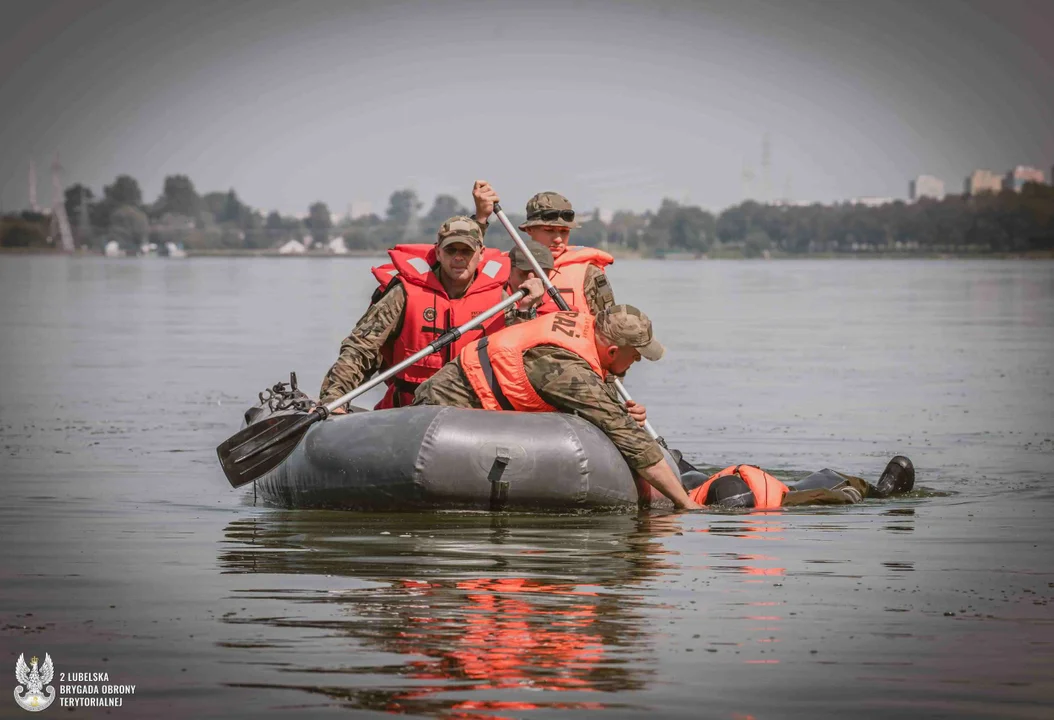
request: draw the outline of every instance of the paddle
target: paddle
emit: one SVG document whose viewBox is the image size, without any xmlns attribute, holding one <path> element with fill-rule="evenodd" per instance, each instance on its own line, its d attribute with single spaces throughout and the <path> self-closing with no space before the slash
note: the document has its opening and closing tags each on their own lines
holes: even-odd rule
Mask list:
<svg viewBox="0 0 1054 720">
<path fill-rule="evenodd" d="M 231 485 L 236 488 L 258 478 L 279 464 L 295 447 L 312 424 L 326 418 L 332 411 L 389 379 L 422 358 L 440 350 L 526 296 L 526 291 L 519 291 L 466 323 L 445 333 L 423 349 L 337 399 L 325 405 L 318 405 L 306 414 L 273 416 L 239 431 L 217 447 L 217 454 L 224 472 Z"/>
<path fill-rule="evenodd" d="M 536 276 L 541 279 L 547 293 L 561 311 L 569 311 L 570 307 L 559 291 L 552 283 L 547 273 L 542 269 L 537 260 L 529 251 L 520 235 L 502 210 L 499 203 L 494 203 L 494 212 L 514 242 L 530 263 Z M 669 450 L 678 462 L 678 467 L 681 473 L 698 470 L 683 458 L 683 454 L 675 450 Z M 618 378 L 614 378 L 614 385 L 622 400 L 628 404 L 632 399 Z M 644 428 L 649 435 L 663 446 L 667 447 L 664 439 L 654 430 L 649 421 L 645 420 Z"/>
</svg>

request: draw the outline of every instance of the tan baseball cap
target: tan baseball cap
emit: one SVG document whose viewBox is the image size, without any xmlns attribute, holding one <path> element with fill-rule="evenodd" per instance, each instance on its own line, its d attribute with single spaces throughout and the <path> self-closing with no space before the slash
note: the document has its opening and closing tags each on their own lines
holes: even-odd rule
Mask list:
<svg viewBox="0 0 1054 720">
<path fill-rule="evenodd" d="M 550 226 L 565 227 L 573 229 L 582 227 L 575 219 L 575 212 L 569 200 L 561 194 L 550 191 L 535 194 L 528 202 L 526 207 L 527 221 L 518 227 L 522 230 L 537 226 Z"/>
<path fill-rule="evenodd" d="M 440 227 L 437 236 L 437 248 L 441 249 L 453 243 L 460 243 L 468 245 L 474 249 L 482 248 L 484 244 L 483 237 L 483 232 L 477 222 L 468 216 L 455 216 L 445 221 Z"/>
<path fill-rule="evenodd" d="M 654 339 L 651 320 L 641 311 L 632 305 L 619 304 L 609 307 L 597 314 L 595 329 L 612 343 L 622 347 L 631 346 L 637 349 L 644 358 L 653 361 L 661 359 L 664 353 L 664 346 Z"/>
</svg>

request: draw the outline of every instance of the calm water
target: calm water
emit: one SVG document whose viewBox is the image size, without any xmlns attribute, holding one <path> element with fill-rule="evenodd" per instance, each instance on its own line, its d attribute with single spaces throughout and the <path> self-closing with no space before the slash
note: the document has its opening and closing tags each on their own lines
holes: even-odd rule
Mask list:
<svg viewBox="0 0 1054 720">
<path fill-rule="evenodd" d="M 0 661 L 50 653 L 57 672 L 108 672 L 110 682 L 137 685 L 112 717 L 302 717 L 392 713 L 449 718 L 621 717 L 808 718 L 820 716 L 1050 718 L 1054 712 L 1054 263 L 949 261 L 619 262 L 609 272 L 618 298 L 648 311 L 669 351 L 663 362 L 633 368 L 626 384 L 670 441 L 697 462 L 713 465 L 747 462 L 794 474 L 828 466 L 874 478 L 892 454 L 908 454 L 918 469 L 920 492 L 899 500 L 780 513 L 557 517 L 477 514 L 381 515 L 289 511 L 253 506 L 252 491 L 230 489 L 215 462 L 214 447 L 233 432 L 257 392 L 295 371 L 312 394 L 370 295 L 369 260 L 265 259 L 124 260 L 0 257 L 0 472 L 7 500 L 0 511 L 3 557 L 0 573 Z M 108 711 L 55 708 L 53 716 L 94 717 Z M 0 716 L 25 717 L 10 698 L 0 702 Z"/>
</svg>

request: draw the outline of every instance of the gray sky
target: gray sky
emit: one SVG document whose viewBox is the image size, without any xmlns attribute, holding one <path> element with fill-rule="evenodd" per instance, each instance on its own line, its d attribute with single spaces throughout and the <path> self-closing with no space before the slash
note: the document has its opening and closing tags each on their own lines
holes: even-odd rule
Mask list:
<svg viewBox="0 0 1054 720">
<path fill-rule="evenodd" d="M 949 192 L 961 191 L 962 177 L 978 166 L 1002 172 L 1016 164 L 1035 164 L 1050 174 L 1054 147 L 1054 3 L 965 0 L 888 1 L 732 0 L 726 2 L 492 1 L 279 2 L 55 2 L 4 0 L 0 29 L 0 178 L 5 211 L 26 205 L 28 157 L 36 159 L 40 201 L 50 201 L 50 157 L 60 151 L 66 185 L 81 181 L 97 192 L 121 172 L 137 177 L 149 202 L 157 197 L 165 174 L 186 173 L 201 192 L 233 188 L 255 208 L 301 214 L 318 198 L 340 213 L 352 202 L 367 202 L 382 215 L 391 190 L 412 186 L 428 205 L 438 192 L 454 193 L 468 206 L 473 179 L 489 178 L 509 205 L 521 208 L 532 193 L 550 188 L 567 194 L 578 208 L 649 209 L 666 196 L 717 210 L 742 200 L 745 164 L 760 178 L 762 135 L 771 137 L 771 195 L 824 202 L 866 195 L 904 197 L 911 177 L 924 171 L 944 179 Z"/>
</svg>

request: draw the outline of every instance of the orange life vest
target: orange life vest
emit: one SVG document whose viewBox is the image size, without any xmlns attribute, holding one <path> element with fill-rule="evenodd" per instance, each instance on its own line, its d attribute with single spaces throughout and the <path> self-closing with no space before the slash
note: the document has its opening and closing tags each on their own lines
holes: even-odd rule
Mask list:
<svg viewBox="0 0 1054 720">
<path fill-rule="evenodd" d="M 382 369 L 391 367 L 414 354 L 434 341 L 443 333 L 467 322 L 500 302 L 509 271 L 508 258 L 496 250 L 485 251 L 478 268 L 476 278 L 461 298 L 451 300 L 432 269 L 436 262 L 434 245 L 396 245 L 389 253 L 391 264 L 372 268 L 373 274 L 384 290 L 397 278 L 402 282 L 407 298 L 400 334 L 382 348 Z M 388 381 L 388 391 L 375 409 L 399 407 L 411 404 L 416 386 L 428 379 L 470 342 L 504 327 L 504 315 L 499 313 L 478 329 L 468 332 L 438 353 L 433 353 L 419 360 Z"/>
<path fill-rule="evenodd" d="M 600 363 L 594 340 L 594 317 L 588 313 L 558 312 L 507 328 L 500 333 L 471 342 L 460 352 L 459 359 L 463 372 L 486 410 L 514 410 L 524 412 L 554 412 L 554 408 L 542 400 L 529 382 L 523 360 L 523 352 L 541 345 L 550 345 L 563 348 L 584 359 L 603 380 L 607 374 Z"/>
<path fill-rule="evenodd" d="M 689 495 L 692 500 L 700 504 L 704 504 L 711 485 L 719 478 L 733 475 L 737 475 L 745 481 L 754 496 L 756 509 L 774 509 L 780 507 L 784 497 L 789 490 L 786 485 L 774 477 L 755 466 L 749 465 L 738 465 L 728 467 L 712 476 L 702 485 L 691 491 Z"/>
<path fill-rule="evenodd" d="M 596 248 L 577 246 L 568 246 L 558 257 L 554 257 L 554 272 L 549 276 L 554 286 L 558 289 L 572 311 L 589 313 L 590 309 L 584 293 L 584 283 L 587 270 L 591 265 L 602 269 L 614 262 L 614 258 L 609 254 Z M 556 312 L 560 309 L 553 300 L 547 296 L 545 300 L 535 311 L 540 315 Z"/>
</svg>

